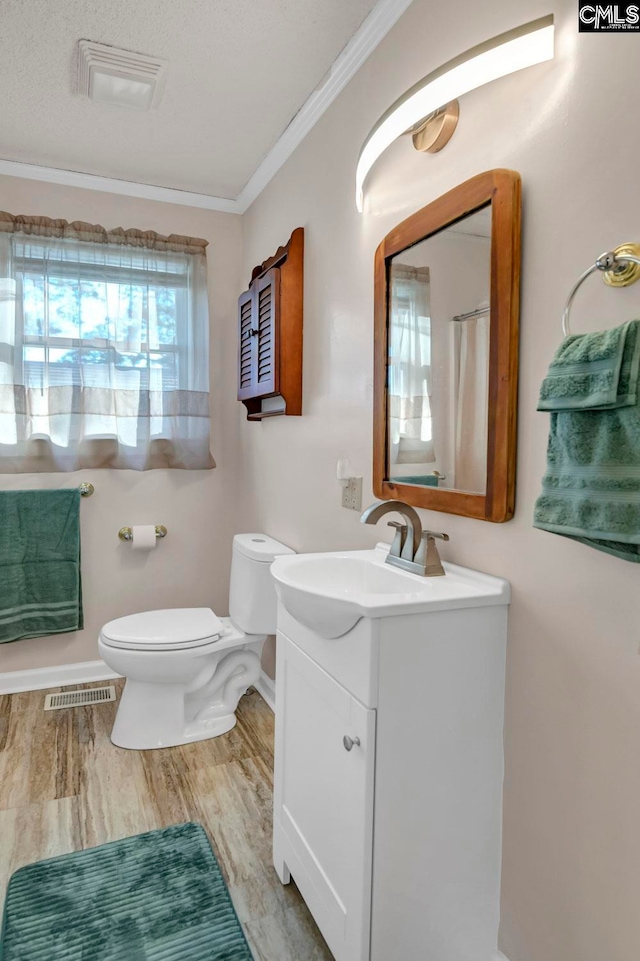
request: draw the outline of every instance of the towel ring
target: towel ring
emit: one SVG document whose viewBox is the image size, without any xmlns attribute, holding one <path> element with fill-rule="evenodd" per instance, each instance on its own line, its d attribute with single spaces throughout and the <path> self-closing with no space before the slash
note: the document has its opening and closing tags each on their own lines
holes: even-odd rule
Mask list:
<svg viewBox="0 0 640 961">
<path fill-rule="evenodd" d="M 582 273 L 573 287 L 567 299 L 562 318 L 562 328 L 565 338 L 571 334 L 569 322 L 570 311 L 574 298 L 583 281 L 595 271 L 599 269 L 603 274 L 603 280 L 611 286 L 618 287 L 628 286 L 640 279 L 640 245 L 632 243 L 627 243 L 616 247 L 613 251 L 605 252 L 598 257 L 595 263 Z"/>
</svg>

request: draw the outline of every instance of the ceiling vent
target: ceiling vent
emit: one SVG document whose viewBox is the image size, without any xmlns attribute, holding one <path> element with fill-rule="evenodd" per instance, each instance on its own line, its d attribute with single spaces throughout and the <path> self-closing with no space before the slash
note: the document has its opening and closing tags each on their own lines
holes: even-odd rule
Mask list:
<svg viewBox="0 0 640 961">
<path fill-rule="evenodd" d="M 78 92 L 98 102 L 141 110 L 149 110 L 158 106 L 163 93 L 166 76 L 167 61 L 107 45 L 80 39 L 78 46 Z"/>
</svg>

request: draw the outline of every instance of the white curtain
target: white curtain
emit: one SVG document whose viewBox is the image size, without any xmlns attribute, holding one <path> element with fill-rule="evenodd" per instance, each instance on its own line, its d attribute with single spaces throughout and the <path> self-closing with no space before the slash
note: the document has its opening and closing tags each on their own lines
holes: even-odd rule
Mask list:
<svg viewBox="0 0 640 961">
<path fill-rule="evenodd" d="M 431 341 L 429 295 L 429 267 L 418 268 L 400 264 L 392 264 L 390 275 L 391 297 L 388 342 L 389 441 L 391 465 L 406 463 L 433 463 L 435 458 L 433 447 L 432 416 L 429 397 L 431 377 Z"/>
<path fill-rule="evenodd" d="M 456 489 L 481 494 L 486 492 L 488 419 L 488 390 L 490 317 L 488 312 L 474 318 L 455 323 L 457 366 L 456 415 L 455 428 L 455 459 L 454 484 Z"/>
<path fill-rule="evenodd" d="M 0 214 L 0 472 L 65 471 L 91 467 L 146 469 L 160 467 L 197 469 L 212 467 L 208 391 L 208 312 L 205 241 L 132 230 L 107 231 L 93 225 Z"/>
</svg>

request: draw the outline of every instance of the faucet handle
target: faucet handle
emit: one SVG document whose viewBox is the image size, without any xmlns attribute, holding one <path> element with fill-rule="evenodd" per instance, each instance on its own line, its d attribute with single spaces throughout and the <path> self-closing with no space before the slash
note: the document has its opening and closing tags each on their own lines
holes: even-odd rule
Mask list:
<svg viewBox="0 0 640 961">
<path fill-rule="evenodd" d="M 441 539 L 445 541 L 449 541 L 449 536 L 445 533 L 436 532 L 425 530 L 422 534 L 420 543 L 415 558 L 416 563 L 420 564 L 425 572 L 425 576 L 443 576 L 445 573 L 435 542 L 435 538 Z"/>
<path fill-rule="evenodd" d="M 387 526 L 394 528 L 396 531 L 389 553 L 391 556 L 400 557 L 407 533 L 407 525 L 396 521 L 389 521 Z"/>
</svg>

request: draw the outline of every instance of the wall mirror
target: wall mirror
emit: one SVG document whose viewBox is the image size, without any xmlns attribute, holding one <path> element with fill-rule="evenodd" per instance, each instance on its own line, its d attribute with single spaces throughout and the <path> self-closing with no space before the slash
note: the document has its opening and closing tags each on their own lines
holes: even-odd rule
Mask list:
<svg viewBox="0 0 640 961">
<path fill-rule="evenodd" d="M 375 264 L 374 485 L 374 494 L 381 499 L 398 499 L 412 505 L 497 522 L 509 520 L 514 512 L 520 250 L 520 175 L 510 170 L 492 170 L 474 177 L 400 223 L 378 246 Z"/>
</svg>

